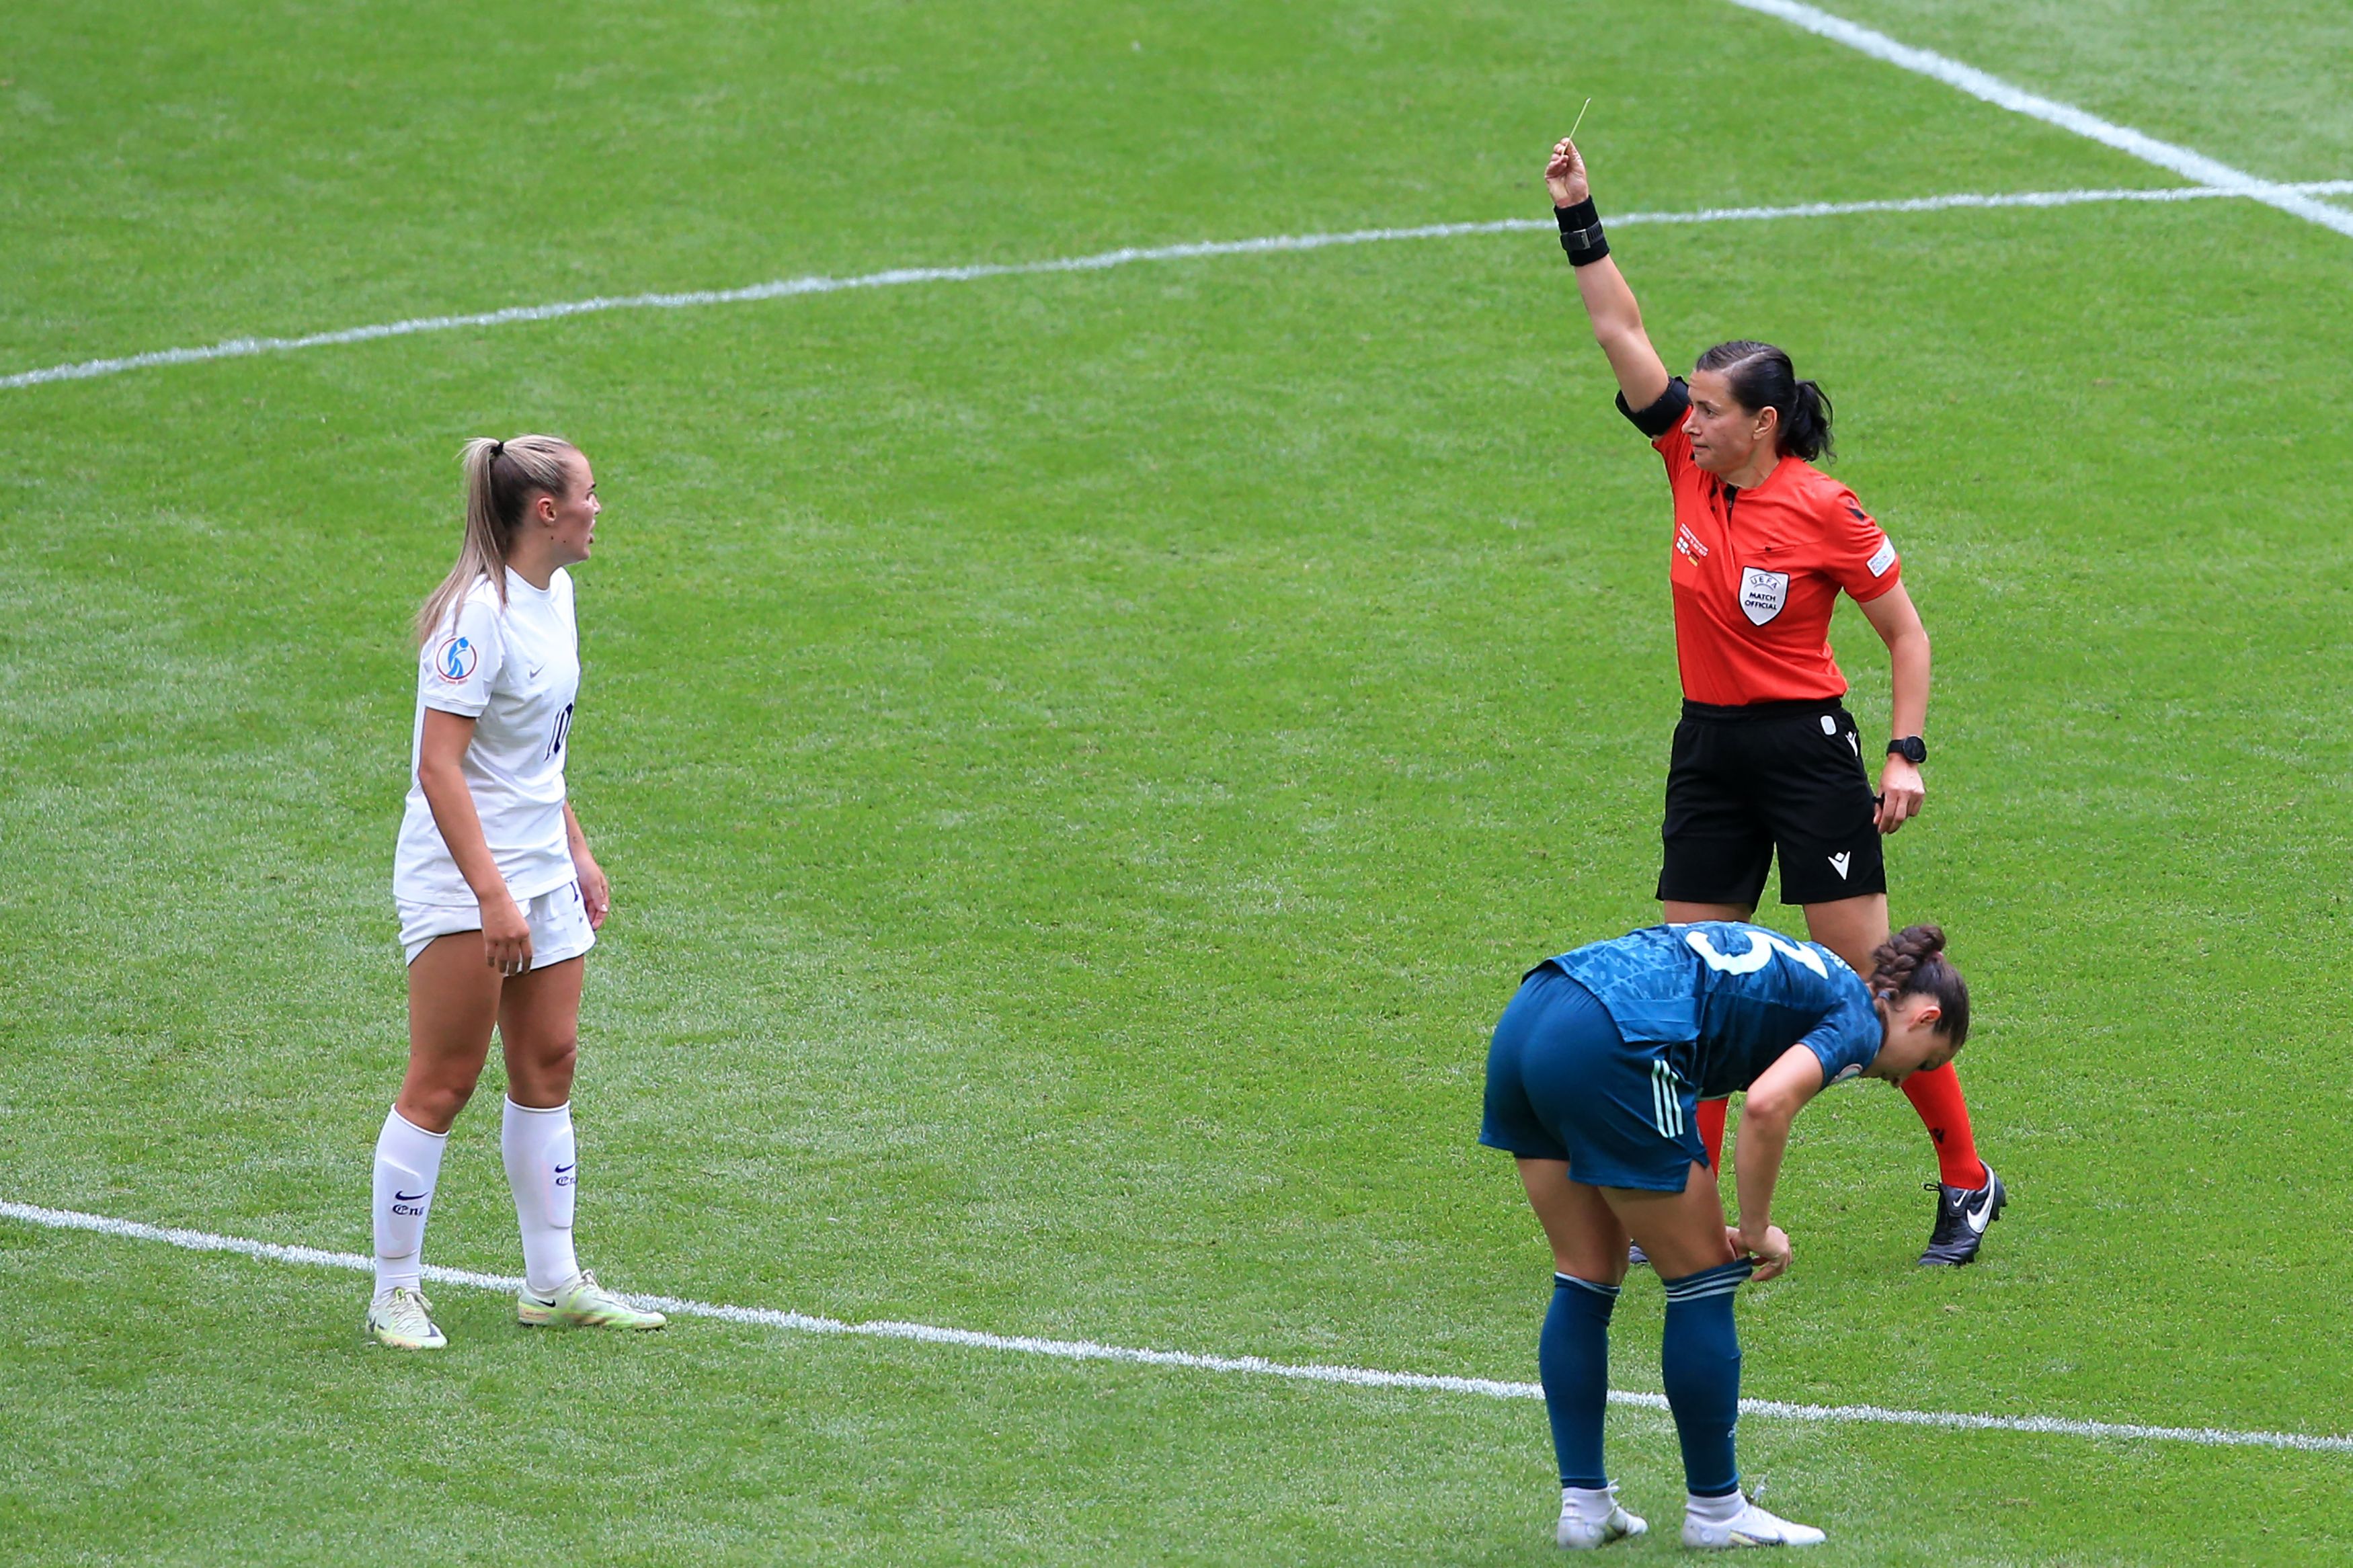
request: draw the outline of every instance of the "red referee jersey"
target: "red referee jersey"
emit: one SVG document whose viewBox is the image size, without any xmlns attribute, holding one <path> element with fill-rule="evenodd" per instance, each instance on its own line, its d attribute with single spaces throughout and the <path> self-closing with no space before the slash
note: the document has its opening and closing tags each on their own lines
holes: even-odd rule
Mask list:
<svg viewBox="0 0 2353 1568">
<path fill-rule="evenodd" d="M 1674 527 L 1671 570 L 1680 672 L 1686 699 L 1717 707 L 1843 697 L 1849 688 L 1828 645 L 1828 625 L 1841 589 L 1861 604 L 1885 594 L 1900 581 L 1901 562 L 1893 544 L 1848 489 L 1804 460 L 1786 457 L 1756 488 L 1737 490 L 1694 463 L 1683 426 L 1690 401 L 1685 383 L 1677 377 L 1656 405 L 1638 412 L 1620 407 L 1649 437 L 1664 461 L 1672 494 Z"/>
</svg>

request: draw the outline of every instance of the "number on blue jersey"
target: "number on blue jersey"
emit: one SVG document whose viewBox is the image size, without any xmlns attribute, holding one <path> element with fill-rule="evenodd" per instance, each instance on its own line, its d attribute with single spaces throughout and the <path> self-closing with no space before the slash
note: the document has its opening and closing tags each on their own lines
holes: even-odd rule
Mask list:
<svg viewBox="0 0 2353 1568">
<path fill-rule="evenodd" d="M 1686 933 L 1685 942 L 1710 968 L 1720 973 L 1740 975 L 1754 973 L 1763 969 L 1777 953 L 1802 964 L 1818 976 L 1827 979 L 1830 973 L 1820 955 L 1807 948 L 1788 942 L 1776 933 L 1755 928 L 1745 930 L 1751 944 L 1746 952 L 1730 956 L 1716 950 L 1708 932 L 1695 929 Z"/>
</svg>

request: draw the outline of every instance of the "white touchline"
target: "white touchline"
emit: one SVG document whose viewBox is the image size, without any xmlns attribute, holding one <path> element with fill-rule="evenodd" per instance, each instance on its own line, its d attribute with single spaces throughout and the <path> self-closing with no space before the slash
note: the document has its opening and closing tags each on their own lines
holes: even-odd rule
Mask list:
<svg viewBox="0 0 2353 1568">
<path fill-rule="evenodd" d="M 1124 1347 L 1090 1342 L 997 1334 L 902 1321 L 854 1322 L 791 1311 L 703 1302 L 631 1292 L 631 1298 L 667 1313 L 793 1331 L 907 1341 L 1084 1362 L 1105 1362 L 1259 1375 L 1353 1386 L 1463 1394 L 1493 1398 L 1542 1400 L 1540 1384 L 1516 1382 Z M 2210 1447 L 2251 1447 L 2322 1453 L 2353 1453 L 2353 1436 L 2098 1422 L 2044 1416 L 2008 1416 L 1853 1405 L 1831 1406 L 1744 1398 L 1739 1408 L 1745 1415 L 1821 1424 L 1867 1424 L 2102 1438 L 2173 1441 Z M 192 1251 L 233 1253 L 251 1258 L 369 1273 L 375 1266 L 371 1257 L 156 1226 L 96 1215 L 0 1200 L 0 1217 L 55 1229 L 88 1231 L 122 1239 L 158 1242 Z M 434 1282 L 506 1292 L 520 1290 L 521 1279 L 428 1266 L 421 1273 Z M 1663 1394 L 1612 1390 L 1610 1404 L 1659 1411 L 1669 1408 Z"/>
<path fill-rule="evenodd" d="M 1796 0 L 1727 0 L 1728 4 L 1768 15 L 1900 68 L 1936 79 L 1996 106 L 2050 123 L 2197 182 L 2260 202 L 2348 236 L 2353 236 L 2353 213 L 2312 198 L 2314 193 L 2295 185 L 2269 181 L 2189 149 L 2105 120 L 2072 105 L 2038 95 L 1956 59 L 1900 42 L 1882 33 Z"/>
<path fill-rule="evenodd" d="M 807 276 L 727 289 L 636 294 L 412 319 L 290 337 L 247 337 L 212 344 L 78 362 L 0 375 L 0 390 L 112 375 L 129 371 L 296 351 L 431 332 L 535 321 L 619 310 L 684 309 L 888 287 L 1100 270 L 1137 263 L 1301 251 L 1382 242 L 1553 230 L 1549 219 L 1531 218 L 1384 228 L 1116 249 L 1081 257 L 1018 263 L 900 268 L 848 277 Z M 1614 227 L 2000 208 L 2040 208 L 2124 202 L 2165 203 L 2252 195 L 2235 186 L 2211 184 L 2189 187 L 2095 189 L 1993 194 L 1957 194 L 1912 198 L 1617 214 L 1606 220 Z M 2327 181 L 2278 188 L 2306 194 L 2353 194 L 2353 181 Z"/>
</svg>

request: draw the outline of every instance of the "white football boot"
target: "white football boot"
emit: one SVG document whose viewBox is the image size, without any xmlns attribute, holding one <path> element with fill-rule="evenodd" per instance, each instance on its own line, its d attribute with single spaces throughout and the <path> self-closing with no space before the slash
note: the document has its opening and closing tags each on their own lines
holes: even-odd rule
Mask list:
<svg viewBox="0 0 2353 1568">
<path fill-rule="evenodd" d="M 665 1313 L 640 1308 L 600 1286 L 593 1273 L 584 1270 L 549 1297 L 538 1297 L 526 1287 L 518 1295 L 518 1321 L 522 1325 L 571 1328 L 610 1328 L 637 1331 L 660 1330 L 668 1323 Z"/>
<path fill-rule="evenodd" d="M 1746 1497 L 1738 1514 L 1724 1522 L 1706 1521 L 1688 1512 L 1682 1531 L 1682 1543 L 1689 1549 L 1708 1550 L 1773 1546 L 1808 1546 L 1822 1543 L 1826 1539 L 1825 1531 L 1779 1518 Z"/>
<path fill-rule="evenodd" d="M 436 1350 L 446 1346 L 446 1338 L 430 1318 L 430 1303 L 414 1288 L 397 1287 L 372 1300 L 365 1319 L 365 1331 L 380 1342 L 394 1348 L 408 1350 Z"/>
<path fill-rule="evenodd" d="M 1622 1539 L 1638 1537 L 1647 1532 L 1647 1522 L 1625 1509 L 1616 1501 L 1617 1487 L 1613 1484 L 1599 1491 L 1565 1489 L 1556 1536 L 1556 1545 L 1565 1550 L 1593 1550 Z"/>
</svg>

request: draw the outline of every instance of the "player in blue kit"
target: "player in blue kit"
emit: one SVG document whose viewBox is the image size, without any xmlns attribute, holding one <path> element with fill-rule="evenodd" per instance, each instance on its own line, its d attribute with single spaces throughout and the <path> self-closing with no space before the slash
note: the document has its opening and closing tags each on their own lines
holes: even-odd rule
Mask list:
<svg viewBox="0 0 2353 1568">
<path fill-rule="evenodd" d="M 1627 1267 L 1629 1237 L 1645 1249 L 1666 1290 L 1662 1369 L 1683 1452 L 1688 1491 L 1682 1542 L 1692 1548 L 1819 1544 L 1822 1531 L 1778 1518 L 1742 1495 L 1734 1445 L 1741 1370 L 1732 1298 L 1743 1280 L 1773 1279 L 1790 1267 L 1789 1239 L 1770 1220 L 1770 1203 L 1794 1115 L 1823 1087 L 1863 1075 L 1893 1081 L 1949 1063 L 1968 1037 L 1968 994 L 1935 925 L 1908 926 L 1877 948 L 1868 983 L 1829 949 L 1742 922 L 1704 922 L 1649 928 L 1554 957 L 1531 970 L 1496 1027 L 1488 1060 L 1482 1142 L 1511 1152 L 1555 1255 L 1555 1290 L 1540 1339 L 1539 1365 L 1564 1491 L 1556 1540 L 1564 1548 L 1594 1548 L 1648 1529 L 1618 1502 L 1602 1461 L 1609 1321 Z M 1745 1090 L 1734 1160 L 1741 1222 L 1730 1228 L 1694 1121 L 1696 1102 Z"/>
</svg>

